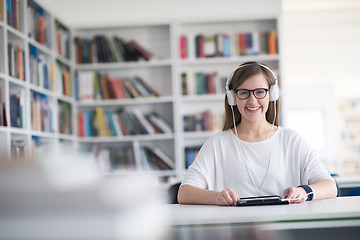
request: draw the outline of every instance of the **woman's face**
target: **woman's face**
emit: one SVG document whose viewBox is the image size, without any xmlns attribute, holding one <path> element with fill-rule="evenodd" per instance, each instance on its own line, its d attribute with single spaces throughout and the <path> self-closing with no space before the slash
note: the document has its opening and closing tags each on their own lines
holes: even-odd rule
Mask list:
<svg viewBox="0 0 360 240">
<path fill-rule="evenodd" d="M 243 100 L 236 96 L 236 101 L 238 109 L 241 114 L 242 121 L 254 122 L 261 121 L 266 121 L 265 113 L 267 112 L 269 104 L 269 91 L 266 92 L 266 96 L 262 99 L 258 99 L 254 96 L 254 92 L 251 91 L 249 97 Z M 250 90 L 259 89 L 269 89 L 268 83 L 263 73 L 258 74 L 253 76 L 248 79 L 240 85 L 237 89 L 245 89 Z M 261 95 L 261 91 L 257 93 L 260 93 L 258 96 Z"/>
</svg>

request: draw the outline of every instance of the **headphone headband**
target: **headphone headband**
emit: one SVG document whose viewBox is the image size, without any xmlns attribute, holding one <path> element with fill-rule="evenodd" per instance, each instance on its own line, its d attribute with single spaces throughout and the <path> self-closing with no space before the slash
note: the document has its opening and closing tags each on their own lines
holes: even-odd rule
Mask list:
<svg viewBox="0 0 360 240">
<path fill-rule="evenodd" d="M 243 67 L 248 66 L 253 64 L 251 63 L 247 63 L 249 64 L 244 64 L 239 66 L 231 73 L 227 79 L 225 87 L 228 103 L 231 106 L 235 106 L 236 104 L 236 100 L 235 93 L 233 89 L 229 89 L 229 85 L 233 76 L 237 70 Z M 257 65 L 262 67 L 268 70 L 273 76 L 275 80 L 275 84 L 270 86 L 270 101 L 276 101 L 279 97 L 279 90 L 277 78 L 275 74 L 270 68 L 265 65 L 260 63 L 256 63 Z"/>
</svg>

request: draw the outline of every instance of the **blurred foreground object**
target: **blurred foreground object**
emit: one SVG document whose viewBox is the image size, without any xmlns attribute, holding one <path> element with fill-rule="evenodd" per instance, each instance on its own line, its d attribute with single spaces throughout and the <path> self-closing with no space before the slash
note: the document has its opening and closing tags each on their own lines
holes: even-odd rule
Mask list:
<svg viewBox="0 0 360 240">
<path fill-rule="evenodd" d="M 96 171 L 93 160 L 87 155 L 81 155 L 59 145 L 50 146 L 42 152 L 41 159 L 1 162 L 0 170 L 0 239 L 48 240 L 55 239 L 68 240 L 85 239 L 89 240 L 96 239 L 102 240 L 119 239 L 129 240 L 134 239 L 164 239 L 167 234 L 168 215 L 159 206 L 160 200 L 155 189 L 155 181 L 148 176 L 141 176 L 133 174 L 120 177 L 100 177 Z"/>
</svg>

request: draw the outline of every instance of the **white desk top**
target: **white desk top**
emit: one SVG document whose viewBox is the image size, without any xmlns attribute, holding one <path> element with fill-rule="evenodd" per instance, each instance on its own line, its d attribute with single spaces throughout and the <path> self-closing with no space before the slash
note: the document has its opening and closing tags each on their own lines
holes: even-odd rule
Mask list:
<svg viewBox="0 0 360 240">
<path fill-rule="evenodd" d="M 332 226 L 338 226 L 342 224 L 348 226 L 360 226 L 360 197 L 341 197 L 339 198 L 329 199 L 298 204 L 267 206 L 239 207 L 227 207 L 203 205 L 167 205 L 168 209 L 173 217 L 173 226 L 180 227 L 189 227 L 193 225 L 234 224 L 247 225 L 252 224 L 279 225 L 279 223 L 286 228 L 292 228 L 296 225 L 299 227 L 304 227 L 304 224 L 313 225 L 315 222 L 318 228 L 321 225 L 328 227 Z"/>
</svg>

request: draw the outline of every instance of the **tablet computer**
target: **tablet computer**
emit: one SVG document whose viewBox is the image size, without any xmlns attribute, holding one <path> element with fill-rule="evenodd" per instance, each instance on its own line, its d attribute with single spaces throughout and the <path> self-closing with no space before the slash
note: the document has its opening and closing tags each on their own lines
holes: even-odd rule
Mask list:
<svg viewBox="0 0 360 240">
<path fill-rule="evenodd" d="M 251 197 L 241 198 L 238 200 L 237 205 L 238 206 L 250 206 L 269 205 L 278 205 L 289 204 L 289 201 L 286 199 L 282 199 L 280 196 L 276 195 L 271 195 L 269 196 Z"/>
</svg>

